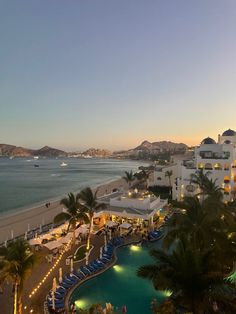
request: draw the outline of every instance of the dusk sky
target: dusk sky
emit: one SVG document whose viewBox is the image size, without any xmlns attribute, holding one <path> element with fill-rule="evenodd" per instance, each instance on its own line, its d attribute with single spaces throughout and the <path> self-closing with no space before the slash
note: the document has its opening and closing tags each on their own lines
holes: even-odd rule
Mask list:
<svg viewBox="0 0 236 314">
<path fill-rule="evenodd" d="M 216 139 L 218 134 L 229 128 L 236 129 L 236 0 L 230 0 L 92 0 L 76 0 L 72 1 L 60 0 L 0 0 L 0 143 L 36 148 L 47 145 L 68 150 L 77 150 L 92 147 L 114 150 L 136 147 L 143 140 L 156 141 L 165 139 L 185 143 L 190 145 L 197 144 L 207 135 Z"/>
</svg>

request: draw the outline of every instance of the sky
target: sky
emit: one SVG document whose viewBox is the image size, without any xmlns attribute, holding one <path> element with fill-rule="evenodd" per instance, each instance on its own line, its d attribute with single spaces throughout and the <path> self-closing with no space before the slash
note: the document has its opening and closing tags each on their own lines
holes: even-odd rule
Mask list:
<svg viewBox="0 0 236 314">
<path fill-rule="evenodd" d="M 38 148 L 46 145 L 67 150 L 80 150 L 92 147 L 114 150 L 133 148 L 145 140 L 153 141 L 168 140 L 194 145 L 198 144 L 206 135 L 216 139 L 218 134 L 229 128 L 236 130 L 236 0 L 87 0 L 39 0 L 0 0 L 0 143 L 4 143 L 33 148 Z"/>
</svg>

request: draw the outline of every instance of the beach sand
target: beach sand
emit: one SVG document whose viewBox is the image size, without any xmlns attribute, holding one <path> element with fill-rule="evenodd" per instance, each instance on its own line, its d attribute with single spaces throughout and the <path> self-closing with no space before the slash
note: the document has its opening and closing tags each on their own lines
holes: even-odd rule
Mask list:
<svg viewBox="0 0 236 314">
<path fill-rule="evenodd" d="M 1 243 L 12 238 L 12 232 L 14 237 L 25 234 L 26 231 L 31 230 L 45 224 L 51 223 L 56 215 L 62 211 L 63 207 L 60 203 L 60 201 L 53 201 L 48 208 L 44 205 L 39 206 L 25 210 L 19 212 L 8 216 L 4 216 L 0 218 L 0 243 Z M 98 189 L 98 197 L 102 196 L 106 194 L 110 194 L 114 189 L 127 189 L 128 186 L 124 179 L 121 178 L 110 182 L 103 184 L 93 190 Z"/>
</svg>

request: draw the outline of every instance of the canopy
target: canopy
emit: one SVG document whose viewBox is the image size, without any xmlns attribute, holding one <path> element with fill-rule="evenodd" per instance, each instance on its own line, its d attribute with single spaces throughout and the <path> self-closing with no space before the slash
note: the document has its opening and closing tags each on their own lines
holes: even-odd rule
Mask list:
<svg viewBox="0 0 236 314">
<path fill-rule="evenodd" d="M 81 226 L 75 230 L 75 236 L 77 237 L 80 233 L 84 234 L 88 233 L 88 228 L 84 226 Z"/>
<path fill-rule="evenodd" d="M 113 221 L 109 220 L 111 221 L 107 221 L 106 224 L 106 226 L 111 227 L 117 226 L 117 223 Z"/>
<path fill-rule="evenodd" d="M 37 245 L 41 245 L 42 241 L 42 239 L 38 238 L 34 238 L 32 239 L 31 239 L 28 241 L 31 246 Z"/>
<path fill-rule="evenodd" d="M 45 244 L 43 245 L 50 250 L 53 250 L 62 246 L 63 244 L 58 241 L 53 241 L 49 242 Z"/>
<path fill-rule="evenodd" d="M 62 237 L 57 241 L 64 244 L 65 244 L 69 242 L 73 236 L 73 234 L 74 233 L 70 232 L 64 237 Z"/>
<path fill-rule="evenodd" d="M 67 230 L 68 226 L 68 223 L 64 223 L 64 224 L 58 227 L 54 228 L 53 229 L 50 233 L 52 234 L 56 234 L 61 233 Z"/>
<path fill-rule="evenodd" d="M 128 223 L 121 223 L 123 224 L 119 225 L 120 228 L 129 229 L 132 225 Z"/>
</svg>

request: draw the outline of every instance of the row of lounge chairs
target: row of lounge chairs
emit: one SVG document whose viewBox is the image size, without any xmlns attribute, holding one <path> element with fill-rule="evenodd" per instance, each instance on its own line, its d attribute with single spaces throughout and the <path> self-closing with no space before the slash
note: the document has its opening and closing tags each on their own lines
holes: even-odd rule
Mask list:
<svg viewBox="0 0 236 314">
<path fill-rule="evenodd" d="M 150 240 L 157 240 L 161 238 L 164 234 L 161 230 L 156 230 L 149 232 L 149 233 L 148 235 Z"/>
<path fill-rule="evenodd" d="M 109 241 L 107 245 L 107 248 L 103 247 L 102 255 L 101 258 L 98 258 L 89 263 L 88 265 L 82 266 L 77 270 L 74 271 L 68 275 L 64 277 L 62 281 L 56 289 L 54 296 L 55 300 L 55 309 L 58 313 L 64 310 L 65 306 L 64 299 L 69 289 L 70 289 L 74 286 L 79 282 L 92 275 L 100 271 L 106 267 L 112 260 L 113 255 L 115 247 L 123 244 L 124 240 L 121 236 L 117 238 L 114 238 Z M 52 295 L 52 291 L 50 291 L 47 297 L 47 306 L 49 310 L 52 309 L 53 305 Z"/>
</svg>

